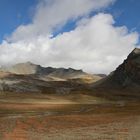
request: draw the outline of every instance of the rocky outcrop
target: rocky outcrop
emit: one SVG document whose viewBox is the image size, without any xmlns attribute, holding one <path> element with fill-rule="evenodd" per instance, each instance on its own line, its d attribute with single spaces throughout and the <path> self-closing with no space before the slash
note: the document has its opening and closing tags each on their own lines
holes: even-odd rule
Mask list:
<svg viewBox="0 0 140 140">
<path fill-rule="evenodd" d="M 104 79 L 100 81 L 95 84 L 94 83 L 94 87 L 101 88 L 99 87 L 107 88 L 105 89 L 109 88 L 113 89 L 114 88 L 124 89 L 127 88 L 125 89 L 137 90 L 137 92 L 140 88 L 140 49 L 138 48 L 135 49 L 129 54 L 127 58 L 117 69 Z"/>
<path fill-rule="evenodd" d="M 119 66 L 114 73 L 112 77 L 114 82 L 115 82 L 121 86 L 124 87 L 126 87 L 132 84 L 136 84 L 140 85 L 140 49 L 137 48 L 133 50 L 128 57 L 124 62 L 124 63 Z"/>
</svg>

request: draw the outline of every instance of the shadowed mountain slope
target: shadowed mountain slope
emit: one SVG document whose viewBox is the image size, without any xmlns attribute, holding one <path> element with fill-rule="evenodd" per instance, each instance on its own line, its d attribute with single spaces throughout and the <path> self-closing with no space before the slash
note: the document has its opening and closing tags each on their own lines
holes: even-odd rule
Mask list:
<svg viewBox="0 0 140 140">
<path fill-rule="evenodd" d="M 113 72 L 110 75 L 103 79 L 99 81 L 94 84 L 93 85 L 94 88 L 98 88 L 113 89 L 127 90 L 133 92 L 139 92 L 140 94 L 140 49 L 136 48 L 130 53 L 125 61 Z"/>
</svg>

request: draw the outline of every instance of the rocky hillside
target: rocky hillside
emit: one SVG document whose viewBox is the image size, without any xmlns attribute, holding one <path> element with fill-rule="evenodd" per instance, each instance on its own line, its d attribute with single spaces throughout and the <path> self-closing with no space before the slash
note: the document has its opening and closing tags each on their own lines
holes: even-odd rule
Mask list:
<svg viewBox="0 0 140 140">
<path fill-rule="evenodd" d="M 113 77 L 114 81 L 115 81 L 121 86 L 126 87 L 131 85 L 132 84 L 136 84 L 140 86 L 140 49 L 134 49 L 132 52 L 124 62 L 124 63 L 117 68 L 113 75 Z"/>
<path fill-rule="evenodd" d="M 95 84 L 94 83 L 94 87 L 98 87 L 99 88 L 103 87 L 105 88 L 109 88 L 113 89 L 111 88 L 127 89 L 138 91 L 140 91 L 140 49 L 137 48 L 135 49 L 130 53 L 125 61 L 113 72 L 107 77 L 105 79 L 101 80 Z"/>
</svg>

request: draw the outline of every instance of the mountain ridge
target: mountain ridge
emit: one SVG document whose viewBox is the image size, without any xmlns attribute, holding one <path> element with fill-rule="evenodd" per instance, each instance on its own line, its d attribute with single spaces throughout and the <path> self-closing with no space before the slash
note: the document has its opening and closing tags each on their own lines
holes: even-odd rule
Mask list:
<svg viewBox="0 0 140 140">
<path fill-rule="evenodd" d="M 133 91 L 140 92 L 140 50 L 139 48 L 135 48 L 128 56 L 126 60 L 124 60 L 124 62 L 116 68 L 116 70 L 114 71 L 104 79 L 96 82 L 96 83 L 93 84 L 93 87 L 96 88 L 112 89 L 127 90 L 133 92 Z"/>
<path fill-rule="evenodd" d="M 55 70 L 60 71 L 58 70 L 69 71 L 74 71 L 86 73 L 81 70 L 79 70 L 71 68 L 61 68 L 47 67 L 43 67 L 40 65 L 35 64 L 28 61 L 29 62 L 14 64 L 16 65 L 12 65 L 8 67 L 9 66 L 5 67 L 7 66 L 2 66 L 0 69 L 0 71 L 13 73 L 14 74 L 24 74 L 22 75 L 31 74 L 39 74 L 43 73 L 44 74 L 48 74 L 55 71 Z"/>
<path fill-rule="evenodd" d="M 20 63 L 13 66 L 2 68 L 0 70 L 0 89 L 4 91 L 17 92 L 38 92 L 55 93 L 58 91 L 62 91 L 67 92 L 71 90 L 72 89 L 79 89 L 79 87 L 85 87 L 85 85 L 89 83 L 94 82 L 102 78 L 101 76 L 86 73 L 81 70 L 77 70 L 70 68 L 67 69 L 63 68 L 43 67 L 39 65 L 34 64 L 30 62 L 26 62 L 28 63 Z"/>
</svg>

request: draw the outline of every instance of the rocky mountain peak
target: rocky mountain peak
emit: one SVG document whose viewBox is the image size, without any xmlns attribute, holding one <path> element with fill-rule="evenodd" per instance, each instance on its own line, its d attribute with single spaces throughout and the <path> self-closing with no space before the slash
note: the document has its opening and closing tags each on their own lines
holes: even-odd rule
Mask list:
<svg viewBox="0 0 140 140">
<path fill-rule="evenodd" d="M 105 79 L 104 80 L 99 82 L 98 84 L 97 82 L 97 87 L 108 87 L 108 86 L 112 88 L 117 87 L 121 88 L 125 88 L 140 89 L 140 50 L 139 48 L 135 48 L 128 56 L 126 60 L 124 60 L 124 62 L 113 72 Z"/>
<path fill-rule="evenodd" d="M 140 54 L 140 48 L 135 48 L 133 51 L 133 53 L 138 54 Z"/>
<path fill-rule="evenodd" d="M 140 49 L 137 48 L 133 50 L 129 55 L 125 61 L 118 67 L 114 73 L 114 76 L 113 76 L 115 80 L 116 81 L 123 86 L 128 86 L 128 85 L 133 83 L 140 84 Z"/>
</svg>

